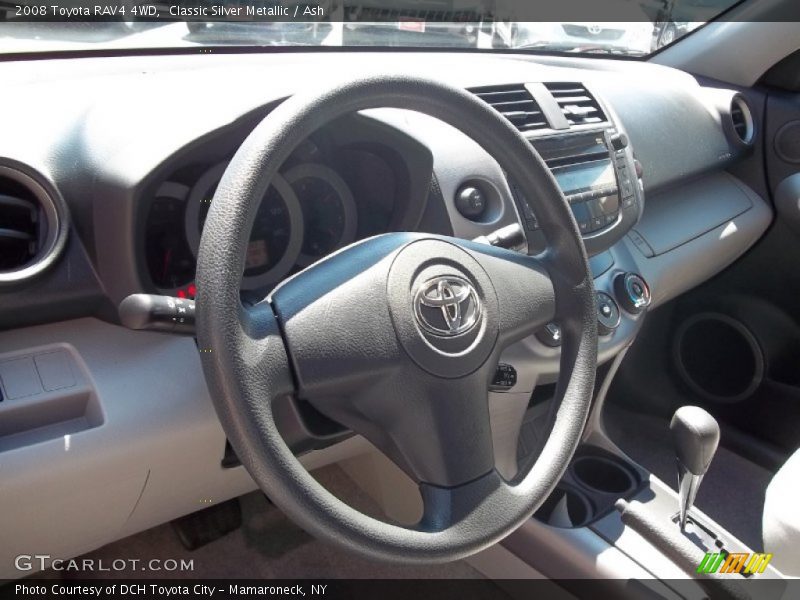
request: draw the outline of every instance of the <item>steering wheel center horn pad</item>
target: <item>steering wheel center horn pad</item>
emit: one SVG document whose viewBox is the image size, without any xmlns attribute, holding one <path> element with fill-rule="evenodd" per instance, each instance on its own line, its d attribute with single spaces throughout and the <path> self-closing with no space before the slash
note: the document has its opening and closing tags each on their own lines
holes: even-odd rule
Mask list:
<svg viewBox="0 0 800 600">
<path fill-rule="evenodd" d="M 250 134 L 229 164 L 209 210 L 198 253 L 197 329 L 204 371 L 221 422 L 240 459 L 265 493 L 292 519 L 313 534 L 372 558 L 411 563 L 454 560 L 473 554 L 502 539 L 532 515 L 554 488 L 578 445 L 591 405 L 597 355 L 596 304 L 586 253 L 573 214 L 549 170 L 530 143 L 504 118 L 468 92 L 434 80 L 386 74 L 354 78 L 292 97 L 273 110 Z M 382 106 L 421 111 L 459 128 L 493 156 L 533 204 L 549 249 L 535 257 L 464 240 L 418 233 L 391 233 L 356 242 L 305 269 L 279 286 L 266 301 L 252 307 L 242 306 L 239 291 L 250 227 L 265 190 L 294 148 L 322 125 L 353 112 Z M 300 397 L 330 418 L 366 437 L 418 483 L 424 505 L 424 517 L 415 527 L 402 527 L 368 517 L 335 498 L 305 470 L 280 436 L 273 413 L 274 399 Z M 561 376 L 556 393 L 558 409 L 551 433 L 534 466 L 508 483 L 495 470 L 488 405 L 488 387 L 503 349 L 556 319 L 562 328 Z"/>
<path fill-rule="evenodd" d="M 444 378 L 456 378 L 468 375 L 483 365 L 495 349 L 499 331 L 498 301 L 491 278 L 475 259 L 466 251 L 449 242 L 433 239 L 421 239 L 408 245 L 398 253 L 389 272 L 387 284 L 387 297 L 394 327 L 403 348 L 417 365 L 432 374 Z"/>
</svg>

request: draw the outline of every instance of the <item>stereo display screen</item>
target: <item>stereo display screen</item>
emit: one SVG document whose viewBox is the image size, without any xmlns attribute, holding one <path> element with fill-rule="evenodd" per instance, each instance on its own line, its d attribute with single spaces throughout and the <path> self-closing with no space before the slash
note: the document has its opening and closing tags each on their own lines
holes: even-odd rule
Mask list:
<svg viewBox="0 0 800 600">
<path fill-rule="evenodd" d="M 562 167 L 553 169 L 553 173 L 560 187 L 566 196 L 597 189 L 616 185 L 615 174 L 612 162 L 606 159 Z"/>
</svg>

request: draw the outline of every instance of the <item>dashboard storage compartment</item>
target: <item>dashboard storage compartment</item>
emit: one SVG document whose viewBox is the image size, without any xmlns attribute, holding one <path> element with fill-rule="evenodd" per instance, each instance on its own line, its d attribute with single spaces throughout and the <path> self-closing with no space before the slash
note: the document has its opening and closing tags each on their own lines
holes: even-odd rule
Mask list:
<svg viewBox="0 0 800 600">
<path fill-rule="evenodd" d="M 103 423 L 103 415 L 99 403 L 79 365 L 73 350 L 66 346 L 55 345 L 13 354 L 0 356 L 0 383 L 4 400 L 0 405 L 0 453 L 59 438 L 69 439 L 70 435 L 99 426 Z"/>
<path fill-rule="evenodd" d="M 751 198 L 732 176 L 722 172 L 689 182 L 682 186 L 648 196 L 646 208 L 640 221 L 632 232 L 634 237 L 643 239 L 647 246 L 640 246 L 637 242 L 637 248 L 646 248 L 657 256 L 668 252 L 728 222 L 751 209 L 753 205 Z"/>
</svg>

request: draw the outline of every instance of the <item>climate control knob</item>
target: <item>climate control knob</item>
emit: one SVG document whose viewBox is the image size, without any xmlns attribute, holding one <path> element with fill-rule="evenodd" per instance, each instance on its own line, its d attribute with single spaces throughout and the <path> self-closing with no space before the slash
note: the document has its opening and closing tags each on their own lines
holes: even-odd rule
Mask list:
<svg viewBox="0 0 800 600">
<path fill-rule="evenodd" d="M 617 276 L 614 281 L 614 291 L 618 301 L 624 310 L 629 313 L 635 315 L 644 311 L 651 304 L 651 293 L 649 287 L 645 281 L 640 275 L 633 273 L 625 273 Z"/>
<path fill-rule="evenodd" d="M 621 321 L 621 317 L 618 305 L 610 295 L 604 292 L 597 292 L 598 328 L 598 334 L 602 336 L 612 334 L 619 326 Z"/>
</svg>

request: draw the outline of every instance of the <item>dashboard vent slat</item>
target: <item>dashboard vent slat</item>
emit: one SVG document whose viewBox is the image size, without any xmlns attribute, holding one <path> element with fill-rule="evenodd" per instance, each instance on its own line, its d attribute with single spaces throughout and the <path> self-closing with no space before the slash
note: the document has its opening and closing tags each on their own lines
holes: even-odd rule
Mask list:
<svg viewBox="0 0 800 600">
<path fill-rule="evenodd" d="M 546 83 L 545 85 L 552 95 L 570 126 L 605 123 L 607 119 L 601 108 L 599 103 L 583 85 L 578 83 Z"/>
<path fill-rule="evenodd" d="M 513 124 L 519 131 L 524 132 L 548 128 L 549 124 L 538 104 L 523 84 L 513 85 L 492 86 L 470 89 L 472 93 L 495 109 Z"/>
<path fill-rule="evenodd" d="M 27 232 L 11 229 L 0 228 L 0 239 L 15 240 L 31 241 L 35 238 L 32 234 Z"/>
</svg>

